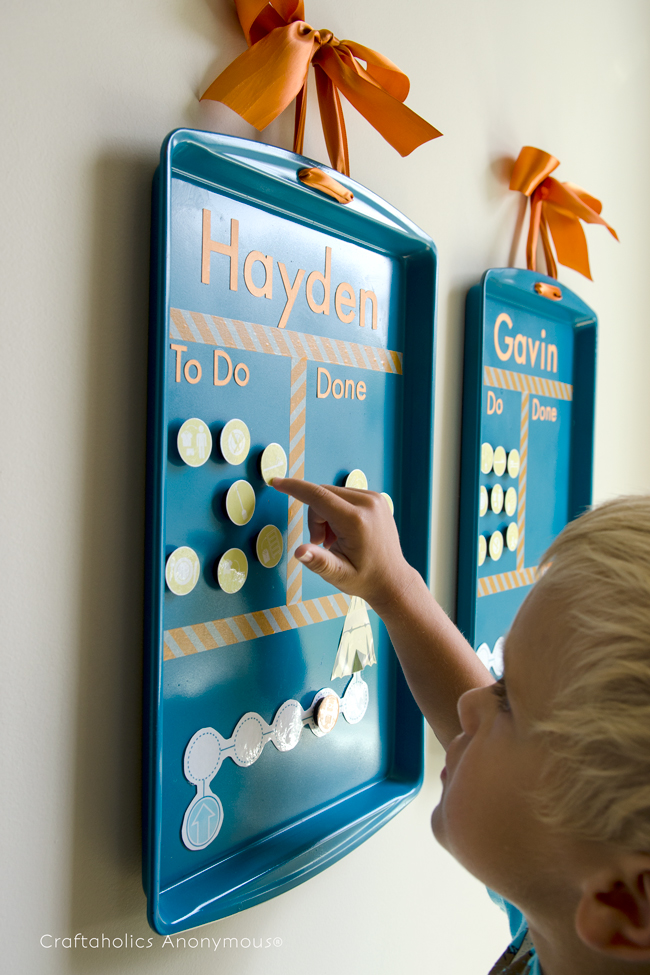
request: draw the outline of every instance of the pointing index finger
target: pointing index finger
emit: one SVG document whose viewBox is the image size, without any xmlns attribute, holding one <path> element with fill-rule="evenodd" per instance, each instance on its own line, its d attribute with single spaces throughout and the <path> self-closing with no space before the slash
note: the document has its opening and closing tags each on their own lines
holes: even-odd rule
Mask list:
<svg viewBox="0 0 650 975">
<path fill-rule="evenodd" d="M 308 505 L 313 513 L 319 518 L 330 523 L 335 530 L 337 525 L 342 528 L 347 524 L 356 506 L 354 502 L 357 496 L 366 492 L 358 492 L 351 489 L 335 488 L 325 485 L 320 485 L 300 479 L 274 477 L 271 483 L 275 489 L 292 497 L 299 501 Z"/>
</svg>

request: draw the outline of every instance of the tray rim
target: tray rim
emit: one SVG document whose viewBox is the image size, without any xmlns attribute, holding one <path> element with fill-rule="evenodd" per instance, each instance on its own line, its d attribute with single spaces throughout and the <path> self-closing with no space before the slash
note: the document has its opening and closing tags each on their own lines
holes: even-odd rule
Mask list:
<svg viewBox="0 0 650 975">
<path fill-rule="evenodd" d="M 533 285 L 538 281 L 558 287 L 557 279 L 535 271 L 509 267 L 488 269 L 483 274 L 479 283 L 469 289 L 466 298 L 461 436 L 461 448 L 458 543 L 459 547 L 456 612 L 457 625 L 474 648 L 475 640 L 475 611 L 478 576 L 477 572 L 479 523 L 479 497 L 475 489 L 480 474 L 478 448 L 481 436 L 483 355 L 485 336 L 485 311 L 488 287 L 494 281 L 517 292 L 526 294 L 543 308 L 557 307 L 557 303 L 543 304 L 550 300 L 535 294 Z M 578 320 L 573 320 L 574 349 L 578 330 L 583 333 L 593 332 L 593 356 L 587 377 L 583 377 L 584 393 L 593 399 L 595 395 L 598 321 L 596 313 L 578 295 L 562 283 L 562 308 L 568 308 Z M 580 448 L 581 459 L 587 460 L 590 472 L 588 489 L 583 492 L 580 504 L 573 503 L 574 512 L 568 520 L 573 519 L 592 502 L 592 481 L 594 442 L 595 411 L 592 407 L 587 435 L 589 443 Z M 574 354 L 573 377 L 574 387 L 578 365 Z M 572 454 L 574 450 L 574 418 L 572 413 Z M 570 471 L 578 459 L 573 456 Z"/>
<path fill-rule="evenodd" d="M 431 344 L 429 410 L 423 422 L 429 433 L 424 462 L 429 498 L 432 484 L 437 278 L 437 251 L 431 238 L 401 213 L 365 187 L 317 162 L 279 148 L 230 136 L 183 128 L 172 131 L 162 143 L 160 163 L 154 179 L 153 194 L 148 396 L 146 549 L 145 560 L 145 635 L 143 790 L 143 885 L 148 901 L 148 921 L 154 930 L 164 934 L 185 929 L 184 919 L 166 920 L 161 912 L 161 899 L 170 888 L 160 889 L 162 798 L 163 661 L 162 657 L 164 565 L 164 534 L 166 446 L 162 421 L 167 415 L 167 386 L 165 378 L 166 325 L 170 302 L 171 185 L 174 174 L 174 152 L 188 142 L 219 155 L 219 149 L 251 149 L 260 160 L 282 160 L 289 173 L 312 163 L 349 187 L 364 206 L 370 205 L 382 213 L 384 226 L 389 218 L 391 231 L 417 242 L 417 250 L 428 252 L 432 269 Z M 278 884 L 271 892 L 263 892 L 244 904 L 235 898 L 227 911 L 211 913 L 206 904 L 192 926 L 223 918 L 290 888 L 319 872 L 364 841 L 417 795 L 424 776 L 424 747 L 423 720 L 419 713 L 414 722 L 419 726 L 416 745 L 418 774 L 409 780 L 386 777 L 362 785 L 350 798 L 356 797 L 378 785 L 402 782 L 401 794 L 350 823 L 336 849 Z M 407 695 L 416 710 L 397 661 L 394 699 L 396 703 Z M 425 531 L 427 552 L 430 548 L 432 507 L 428 504 Z M 419 569 L 428 582 L 429 558 Z M 294 178 L 297 190 L 312 193 Z M 217 179 L 212 186 L 218 192 L 221 188 Z M 330 807 L 312 815 L 324 816 Z M 269 176 L 257 168 L 258 176 Z M 328 206 L 340 206 L 326 199 Z"/>
</svg>

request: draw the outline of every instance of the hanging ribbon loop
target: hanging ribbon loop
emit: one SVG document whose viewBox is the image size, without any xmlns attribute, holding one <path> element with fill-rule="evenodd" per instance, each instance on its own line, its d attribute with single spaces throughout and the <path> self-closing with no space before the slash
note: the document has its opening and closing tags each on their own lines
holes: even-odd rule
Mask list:
<svg viewBox="0 0 650 975">
<path fill-rule="evenodd" d="M 333 168 L 349 176 L 349 165 L 345 127 L 339 93 L 343 94 L 353 106 L 404 157 L 420 145 L 441 135 L 439 131 L 403 104 L 409 92 L 409 79 L 390 60 L 373 50 L 349 40 L 339 41 L 330 30 L 315 30 L 305 22 L 302 0 L 236 0 L 237 11 L 249 48 L 227 67 L 201 97 L 224 103 L 256 128 L 262 130 L 296 98 L 296 119 L 293 151 L 301 153 L 304 134 L 307 74 L 310 64 L 314 65 L 320 111 L 326 145 Z M 358 61 L 366 61 L 365 69 Z"/>
<path fill-rule="evenodd" d="M 535 272 L 538 238 L 542 241 L 548 275 L 557 278 L 557 269 L 551 243 L 552 238 L 558 262 L 575 270 L 591 280 L 587 242 L 581 222 L 601 224 L 618 240 L 616 232 L 600 215 L 602 208 L 601 202 L 576 185 L 568 182 L 561 183 L 550 175 L 559 165 L 559 160 L 542 150 L 526 145 L 521 151 L 513 169 L 509 188 L 522 193 L 531 200 L 530 222 L 526 250 L 527 268 Z"/>
</svg>

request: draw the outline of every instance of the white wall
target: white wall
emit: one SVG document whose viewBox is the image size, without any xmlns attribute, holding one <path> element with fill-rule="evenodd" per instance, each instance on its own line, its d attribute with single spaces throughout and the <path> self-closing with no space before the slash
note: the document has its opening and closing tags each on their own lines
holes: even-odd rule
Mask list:
<svg viewBox="0 0 650 975">
<path fill-rule="evenodd" d="M 42 949 L 39 936 L 148 934 L 140 878 L 139 810 L 143 512 L 149 192 L 161 140 L 174 127 L 224 124 L 240 135 L 251 132 L 244 124 L 198 108 L 197 95 L 245 45 L 228 0 L 60 0 L 4 3 L 0 64 L 2 100 L 2 317 L 1 448 L 3 836 L 2 953 L 8 971 L 25 973 L 274 972 L 311 966 L 361 975 L 402 971 L 457 974 L 486 972 L 504 944 L 505 924 L 480 887 L 436 847 L 427 827 L 442 756 L 430 742 L 427 781 L 419 799 L 361 848 L 305 886 L 206 930 L 211 937 L 281 937 L 277 949 L 208 951 L 153 949 Z M 446 134 L 403 160 L 348 106 L 352 174 L 415 220 L 439 245 L 440 269 L 433 574 L 435 592 L 446 607 L 453 609 L 464 295 L 487 267 L 506 264 L 520 202 L 503 184 L 504 159 L 530 143 L 560 157 L 562 178 L 573 180 L 604 200 L 604 215 L 620 232 L 620 246 L 601 227 L 587 229 L 595 284 L 562 269 L 560 277 L 599 312 L 600 332 L 595 498 L 650 488 L 647 280 L 649 117 L 648 51 L 650 12 L 646 0 L 548 0 L 542 5 L 523 0 L 415 0 L 409 5 L 379 0 L 307 0 L 307 18 L 385 53 L 412 77 L 410 104 Z M 313 103 L 305 153 L 325 159 Z M 287 143 L 290 125 L 281 120 L 264 138 Z"/>
</svg>

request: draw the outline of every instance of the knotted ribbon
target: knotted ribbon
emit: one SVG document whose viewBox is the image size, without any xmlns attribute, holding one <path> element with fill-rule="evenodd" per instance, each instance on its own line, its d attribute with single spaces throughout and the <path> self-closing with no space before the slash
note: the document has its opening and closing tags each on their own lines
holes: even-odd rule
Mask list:
<svg viewBox="0 0 650 975">
<path fill-rule="evenodd" d="M 576 185 L 568 182 L 561 183 L 550 175 L 560 164 L 558 159 L 535 147 L 525 146 L 521 151 L 513 169 L 509 188 L 523 193 L 531 202 L 530 222 L 526 250 L 527 268 L 536 271 L 537 240 L 541 237 L 548 275 L 557 279 L 557 267 L 550 243 L 552 236 L 558 262 L 577 271 L 591 280 L 587 241 L 580 221 L 604 225 L 618 241 L 617 233 L 600 215 L 602 208 L 601 202 Z"/>
<path fill-rule="evenodd" d="M 350 40 L 338 40 L 330 30 L 315 30 L 305 22 L 303 0 L 235 0 L 236 8 L 249 48 L 225 69 L 201 97 L 224 103 L 256 128 L 261 131 L 296 98 L 294 153 L 303 154 L 308 68 L 314 66 L 318 99 L 326 146 L 333 168 L 349 176 L 349 158 L 345 125 L 339 92 L 361 113 L 403 157 L 422 144 L 441 135 L 439 131 L 403 104 L 410 87 L 409 78 L 386 58 L 373 50 Z M 367 63 L 363 69 L 358 59 Z"/>
</svg>

